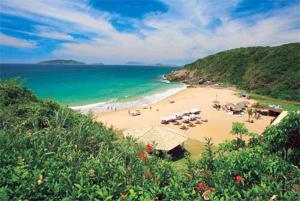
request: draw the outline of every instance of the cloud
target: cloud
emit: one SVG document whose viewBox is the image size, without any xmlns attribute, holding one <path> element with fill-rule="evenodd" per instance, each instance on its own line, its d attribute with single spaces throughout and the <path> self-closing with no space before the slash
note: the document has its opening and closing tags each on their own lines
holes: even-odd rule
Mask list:
<svg viewBox="0 0 300 201">
<path fill-rule="evenodd" d="M 290 7 L 284 10 L 278 10 L 266 13 L 262 15 L 251 16 L 250 19 L 231 19 L 229 13 L 232 8 L 226 4 L 222 11 L 222 5 L 217 9 L 211 4 L 206 4 L 191 0 L 189 4 L 182 1 L 168 1 L 169 11 L 158 15 L 148 15 L 140 22 L 145 27 L 151 27 L 151 29 L 140 28 L 138 31 L 145 37 L 140 37 L 134 33 L 129 34 L 121 33 L 117 33 L 111 34 L 109 39 L 102 39 L 95 36 L 92 41 L 85 42 L 69 43 L 63 44 L 60 48 L 54 51 L 54 55 L 64 57 L 74 56 L 81 59 L 85 59 L 95 61 L 125 62 L 129 60 L 135 60 L 148 62 L 180 60 L 184 62 L 189 62 L 215 52 L 232 48 L 261 45 L 276 45 L 291 42 L 300 41 L 300 33 L 299 28 L 295 28 L 299 20 L 296 7 Z M 220 19 L 221 25 L 212 30 L 207 28 L 208 24 L 215 18 Z M 238 1 L 231 1 L 231 5 L 236 5 Z M 251 19 L 252 23 L 247 22 Z"/>
<path fill-rule="evenodd" d="M 7 14 L 26 18 L 39 23 L 44 22 L 48 24 L 59 26 L 63 28 L 63 27 L 67 25 L 66 29 L 70 29 L 71 32 L 75 29 L 87 32 L 109 34 L 115 31 L 114 27 L 109 23 L 109 14 L 105 12 L 96 12 L 90 8 L 87 4 L 82 3 L 82 1 L 74 0 L 75 1 L 61 0 L 42 0 L 44 1 L 28 0 L 25 1 L 21 0 L 2 0 L 0 3 L 1 8 L 1 12 Z"/>
<path fill-rule="evenodd" d="M 74 40 L 74 39 L 71 35 L 61 32 L 56 31 L 55 29 L 47 26 L 36 26 L 36 31 L 34 32 L 26 32 L 31 35 L 35 35 L 40 37 L 52 39 L 58 40 L 62 40 L 69 41 Z"/>
<path fill-rule="evenodd" d="M 48 24 L 45 26 L 37 26 L 33 34 L 43 37 L 61 40 L 57 48 L 53 50 L 52 55 L 54 57 L 79 59 L 88 62 L 123 63 L 129 60 L 134 60 L 152 63 L 157 62 L 176 62 L 185 63 L 225 49 L 240 47 L 263 45 L 276 45 L 284 43 L 300 41 L 299 16 L 297 5 L 277 10 L 272 10 L 241 18 L 232 18 L 232 12 L 242 0 L 228 0 L 224 1 L 216 0 L 191 0 L 187 1 L 181 0 L 162 0 L 168 7 L 168 11 L 164 13 L 149 13 L 140 19 L 125 18 L 121 16 L 97 10 L 89 6 L 88 1 L 48 0 L 41 1 L 29 0 L 25 1 L 17 0 L 2 0 L 0 4 L 2 8 L 0 12 L 29 19 L 38 23 Z M 130 32 L 118 31 L 112 24 L 113 20 L 125 21 L 131 24 L 133 28 Z M 215 26 L 211 25 L 218 22 Z M 74 36 L 79 35 L 84 37 Z"/>
<path fill-rule="evenodd" d="M 32 41 L 26 40 L 21 39 L 9 36 L 2 33 L 0 33 L 0 45 L 8 46 L 11 47 L 15 47 L 25 49 L 29 49 L 34 48 L 36 47 L 36 43 Z"/>
</svg>

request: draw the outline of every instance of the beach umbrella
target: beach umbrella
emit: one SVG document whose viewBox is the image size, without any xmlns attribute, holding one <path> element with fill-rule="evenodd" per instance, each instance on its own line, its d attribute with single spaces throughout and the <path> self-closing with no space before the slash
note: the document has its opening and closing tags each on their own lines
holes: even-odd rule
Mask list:
<svg viewBox="0 0 300 201">
<path fill-rule="evenodd" d="M 250 102 L 248 101 L 242 101 L 242 103 L 246 105 L 250 105 Z"/>
<path fill-rule="evenodd" d="M 176 120 L 176 116 L 169 116 L 169 120 L 174 121 Z"/>
<path fill-rule="evenodd" d="M 155 149 L 160 150 L 168 151 L 183 143 L 183 142 L 187 140 L 187 136 L 184 134 L 178 129 L 174 127 L 164 126 L 144 126 L 146 127 L 142 127 L 130 129 L 124 131 L 124 137 L 131 137 L 137 139 L 137 141 L 146 144 L 153 144 L 153 142 L 156 146 Z"/>
<path fill-rule="evenodd" d="M 196 108 L 192 108 L 194 109 L 191 109 L 190 113 L 194 114 L 198 114 L 200 111 L 200 109 Z"/>
<path fill-rule="evenodd" d="M 161 119 L 160 117 L 161 121 L 168 121 L 170 119 L 167 117 L 161 117 Z"/>
<path fill-rule="evenodd" d="M 194 120 L 197 116 L 193 114 L 191 114 L 190 117 L 191 120 Z"/>
<path fill-rule="evenodd" d="M 216 100 L 215 101 L 214 99 L 213 104 L 220 104 L 220 101 Z"/>
<path fill-rule="evenodd" d="M 182 114 L 189 114 L 190 112 L 186 110 L 182 112 L 184 113 Z"/>
<path fill-rule="evenodd" d="M 177 117 L 181 117 L 181 113 L 175 113 L 174 115 Z"/>
<path fill-rule="evenodd" d="M 186 122 L 190 120 L 190 117 L 188 116 L 183 116 L 182 118 L 184 123 L 185 122 Z"/>
<path fill-rule="evenodd" d="M 181 113 L 175 113 L 174 115 L 176 119 L 181 119 L 181 115 L 182 117 Z"/>
</svg>

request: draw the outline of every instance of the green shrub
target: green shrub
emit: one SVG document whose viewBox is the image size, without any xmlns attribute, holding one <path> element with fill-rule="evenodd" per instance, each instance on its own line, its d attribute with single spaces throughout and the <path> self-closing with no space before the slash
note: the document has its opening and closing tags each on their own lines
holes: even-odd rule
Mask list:
<svg viewBox="0 0 300 201">
<path fill-rule="evenodd" d="M 288 160 L 281 158 L 273 147 L 277 142 L 271 127 L 266 130 L 262 144 L 254 144 L 250 146 L 233 141 L 220 146 L 219 150 L 214 150 L 209 140 L 202 160 L 194 162 L 188 158 L 188 169 L 178 172 L 167 158 L 161 159 L 153 154 L 149 154 L 143 145 L 139 144 L 132 140 L 121 140 L 117 138 L 114 129 L 104 127 L 101 123 L 94 122 L 91 116 L 82 115 L 51 101 L 40 101 L 28 90 L 14 83 L 6 81 L 0 81 L 0 87 L 0 200 L 148 200 L 202 200 L 207 196 L 214 200 L 268 200 L 272 195 L 277 195 L 280 200 L 295 200 L 299 194 L 295 187 L 299 182 L 299 167 L 292 165 L 291 161 L 297 160 L 298 149 L 293 148 Z M 290 132 L 294 135 L 299 116 L 292 114 L 276 128 L 275 136 L 280 135 L 279 148 L 288 144 L 291 148 L 295 145 L 290 141 Z"/>
</svg>

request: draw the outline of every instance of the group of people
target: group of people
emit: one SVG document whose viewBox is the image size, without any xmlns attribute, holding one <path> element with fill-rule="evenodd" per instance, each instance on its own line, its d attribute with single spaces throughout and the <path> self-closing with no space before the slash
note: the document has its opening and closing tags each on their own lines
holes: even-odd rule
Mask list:
<svg viewBox="0 0 300 201">
<path fill-rule="evenodd" d="M 113 108 L 112 106 L 108 106 L 107 109 L 108 110 L 112 110 L 117 111 L 117 108 L 115 107 Z"/>
</svg>

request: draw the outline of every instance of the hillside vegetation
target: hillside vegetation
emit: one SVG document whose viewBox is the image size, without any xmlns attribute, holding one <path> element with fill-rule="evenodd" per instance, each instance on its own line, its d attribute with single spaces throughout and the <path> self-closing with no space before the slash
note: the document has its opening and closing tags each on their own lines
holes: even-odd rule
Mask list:
<svg viewBox="0 0 300 201">
<path fill-rule="evenodd" d="M 206 145 L 206 149 L 200 161 L 193 161 L 187 156 L 187 169 L 178 171 L 174 168 L 171 160 L 167 157 L 163 159 L 156 156 L 156 152 L 151 145 L 141 145 L 130 139 L 118 139 L 113 129 L 104 127 L 101 123 L 94 122 L 91 117 L 82 115 L 51 101 L 38 100 L 34 94 L 14 80 L 0 82 L 0 200 L 119 200 L 140 200 L 144 201 L 155 200 L 231 200 L 269 200 L 274 196 L 279 200 L 296 200 L 299 196 L 300 173 L 299 169 L 300 113 L 292 113 L 280 124 L 267 129 L 263 137 L 253 136 L 247 145 L 241 138 L 236 140 L 222 144 L 217 150 L 213 149 L 209 139 Z M 232 133 L 239 135 L 249 135 L 248 131 L 240 124 L 234 124 Z"/>
<path fill-rule="evenodd" d="M 283 99 L 300 101 L 300 43 L 292 43 L 274 47 L 258 47 L 238 48 L 218 53 L 198 60 L 185 66 L 186 69 L 195 72 L 194 77 L 216 81 L 235 85 L 240 88 L 245 89 L 260 94 Z"/>
</svg>

